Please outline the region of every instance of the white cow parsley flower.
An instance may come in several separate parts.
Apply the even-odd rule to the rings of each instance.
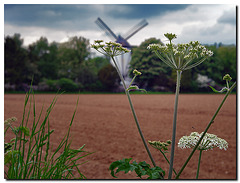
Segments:
[[[213,134],[207,133],[206,133],[203,138],[197,149],[200,150],[207,150],[212,149],[215,147],[217,147],[222,150],[222,149],[227,150],[228,146],[228,144],[226,140],[220,138]],[[186,148],[194,148],[196,145],[201,136],[202,136],[203,132],[200,134],[197,132],[193,132],[189,135],[191,136],[185,136],[181,137],[178,143],[178,147],[183,149]]]
[[[167,45],[155,44],[151,44],[146,48],[152,50],[163,62],[169,66],[174,69],[183,71],[186,70],[190,69],[197,66],[203,62],[209,57],[213,55],[213,52],[207,49],[206,47],[202,45],[197,41],[192,41],[186,44],[178,44],[176,45],[172,43],[173,38],[174,39],[178,37],[176,35],[171,33],[164,34],[164,36],[169,39],[170,43],[166,44]]]

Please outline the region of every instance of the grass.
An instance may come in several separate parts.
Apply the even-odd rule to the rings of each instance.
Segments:
[[[13,127],[11,122],[10,124],[7,119],[5,122],[5,127],[4,136],[10,128],[16,137],[8,143],[4,142],[4,159],[5,169],[4,171],[6,179],[76,179],[85,179],[86,177],[80,172],[79,165],[86,163],[78,161],[93,153],[88,152],[84,150],[85,144],[78,149],[71,149],[71,143],[69,137],[70,132],[77,108],[78,100],[66,134],[54,152],[50,151],[50,138],[54,131],[50,129],[50,123],[49,116],[55,105],[59,95],[55,96],[52,102],[46,111],[42,121],[43,109],[43,105],[39,115],[37,118],[35,103],[34,94],[31,88],[26,94],[24,103],[22,120],[19,127]],[[30,114],[33,117],[30,121]],[[31,125],[31,128],[27,127]]]

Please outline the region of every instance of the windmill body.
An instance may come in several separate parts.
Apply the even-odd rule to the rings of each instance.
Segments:
[[[121,36],[121,35],[116,36],[112,30],[99,18],[95,21],[95,22],[111,39],[118,43],[122,44],[122,46],[127,48],[130,49],[131,49],[131,45],[129,44],[127,40],[135,34],[144,27],[148,25],[148,24],[146,20],[143,20],[127,32],[125,36]],[[129,68],[129,64],[131,60],[131,52],[121,55],[115,57],[118,67],[127,85],[131,80],[129,77],[128,72]],[[115,68],[115,66],[112,60],[110,60],[110,62]]]

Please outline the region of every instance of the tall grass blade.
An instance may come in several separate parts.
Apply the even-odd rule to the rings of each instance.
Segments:
[[[50,147],[50,137],[54,131],[50,129],[50,122],[49,118],[50,114],[54,107],[58,98],[58,95],[56,95],[50,105],[47,109],[43,120],[41,123],[40,121],[42,117],[44,104],[42,107],[39,115],[37,118],[36,111],[36,106],[34,94],[31,87],[30,90],[26,93],[24,102],[22,120],[19,127],[15,128],[10,126],[10,128],[15,135],[14,145],[8,161],[6,161],[8,167],[7,171],[4,171],[5,175],[7,179],[66,179],[74,177],[74,172],[78,172],[79,178],[86,178],[80,171],[78,167],[81,163],[77,163],[77,161],[91,154],[84,151],[83,149],[85,145],[84,145],[78,149],[70,149],[71,142],[69,143],[70,130],[75,116],[79,99],[79,97],[77,101],[76,107],[69,125],[68,131],[54,152],[51,152]],[[33,114],[33,119],[31,127],[31,131],[29,133],[28,127],[30,120],[30,114]],[[63,151],[59,156],[55,158],[55,157],[62,149]],[[83,152],[88,154],[81,155]]]

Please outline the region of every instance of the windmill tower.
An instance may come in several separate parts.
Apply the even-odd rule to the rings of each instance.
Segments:
[[[119,35],[117,37],[110,28],[99,18],[97,18],[96,23],[106,34],[108,36],[113,40],[118,43],[122,44],[122,46],[127,48],[130,49],[131,49],[131,47],[129,43],[126,41],[139,31],[143,28],[148,25],[148,22],[145,20],[140,21],[139,23],[132,28],[123,36]],[[118,65],[118,67],[126,83],[128,84],[131,80],[128,76],[129,65],[131,58],[131,52],[115,57],[116,58],[116,62]],[[110,63],[114,66],[113,62],[111,59]]]

